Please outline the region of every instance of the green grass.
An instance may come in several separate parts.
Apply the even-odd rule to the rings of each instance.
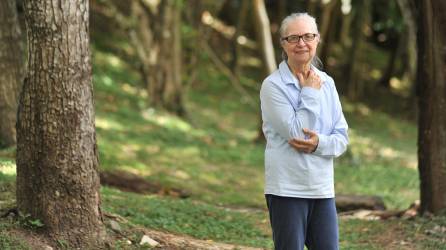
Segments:
[[[29,246],[22,242],[22,240],[14,236],[10,235],[7,231],[11,228],[11,224],[7,222],[4,222],[0,221],[0,249],[5,250],[27,250],[31,249]]]
[[[409,122],[396,119],[384,113],[374,112],[362,103],[353,103],[343,100],[345,114],[350,125],[350,144],[347,153],[337,161],[335,172],[336,188],[339,193],[346,193],[376,195],[383,197],[388,209],[405,209],[414,201],[419,198],[419,182],[417,168],[416,135],[416,127]]]
[[[9,209],[15,207],[15,163],[13,158],[15,149],[13,148],[8,148],[0,150],[0,215],[2,215]],[[17,225],[15,222],[6,218],[0,218],[0,249],[5,250],[21,250],[30,249],[22,240],[9,233],[10,230],[15,228]]]
[[[139,225],[160,230],[173,232],[190,235],[196,238],[203,239],[211,239],[215,241],[249,245],[256,246],[272,246],[268,232],[262,231],[258,226],[259,223],[267,225],[268,221],[263,210],[246,213],[234,211],[200,202],[193,201],[189,199],[181,200],[170,198],[154,196],[147,196],[125,193],[109,188],[103,188],[102,192],[105,210],[111,212],[118,214],[126,218],[131,222]]]

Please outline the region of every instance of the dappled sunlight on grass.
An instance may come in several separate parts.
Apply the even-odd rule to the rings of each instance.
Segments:
[[[95,86],[100,92],[97,96],[97,120],[99,149],[101,157],[101,169],[106,170],[119,169],[129,171],[166,186],[180,188],[190,192],[192,198],[215,204],[264,208],[263,185],[263,160],[264,146],[251,143],[257,135],[258,123],[258,111],[249,106],[240,103],[240,96],[230,89],[230,84],[217,72],[200,70],[194,88],[185,99],[188,112],[188,119],[182,119],[160,110],[147,108],[146,103],[145,90],[135,83],[135,77],[125,75],[128,71],[122,70],[117,74],[118,68],[103,68],[98,71]],[[418,181],[416,169],[416,129],[412,124],[394,119],[383,113],[376,112],[365,104],[355,103],[342,99],[345,114],[350,127],[350,145],[347,153],[336,162],[336,188],[339,193],[381,195],[390,208],[404,208],[418,196]],[[114,82],[108,85],[99,75],[109,75]]]
[[[345,99],[342,100],[345,115],[350,127],[349,131],[350,143],[347,152],[337,161],[335,170],[336,190],[339,194],[356,194],[377,195],[383,197],[386,205],[392,209],[405,209],[414,201],[419,198],[419,184],[417,168],[416,135],[416,126],[408,122],[399,120],[386,114],[374,111],[364,104],[358,103],[352,103]]]
[[[4,175],[15,176],[16,174],[16,164],[12,160],[8,160],[0,159],[0,173]]]
[[[107,130],[110,129],[117,131],[122,131],[124,130],[123,125],[115,121],[109,119],[105,119],[102,117],[97,116],[95,120],[96,128],[99,128]]]
[[[101,169],[119,169],[131,172],[168,186],[181,188],[189,191],[194,198],[214,203],[255,206],[263,207],[262,193],[263,187],[263,166],[259,164],[260,170],[241,164],[248,159],[254,159],[248,153],[246,158],[239,156],[241,152],[240,147],[245,145],[233,136],[227,139],[215,132],[210,133],[196,128],[176,117],[162,112],[153,112],[141,120],[128,120],[104,114],[97,114],[101,119],[113,121],[114,126],[98,126],[98,139],[101,156]],[[249,177],[249,181],[239,181],[240,175]],[[153,127],[148,132],[141,132],[147,127]],[[238,192],[240,188],[246,189],[243,193]],[[246,147],[245,151],[250,151],[250,147]],[[215,165],[209,165],[210,160]],[[120,124],[119,129],[115,124]],[[236,180],[232,185],[231,180]],[[262,152],[263,148],[257,151]],[[221,197],[216,201],[217,196]],[[100,124],[105,124],[101,120]]]
[[[182,132],[190,132],[192,129],[191,125],[186,122],[182,121],[180,118],[170,114],[156,114],[155,110],[150,108],[142,112],[142,117],[148,121],[163,127],[171,129],[176,129]],[[203,132],[199,133],[197,134],[203,134]]]
[[[417,165],[417,155],[412,152],[407,152],[406,150],[398,149],[393,147],[389,144],[384,145],[376,141],[374,141],[372,137],[363,136],[361,135],[353,129],[350,129],[349,132],[350,141],[349,150],[351,152],[353,160],[352,164],[360,164],[364,162],[375,162],[384,161],[404,167],[415,169]]]
[[[373,112],[370,108],[363,104],[359,103],[352,103],[344,98],[342,101],[346,117],[350,127],[349,131],[350,139],[350,144],[349,149],[355,158],[361,158],[362,161],[386,161],[401,162],[404,167],[414,168],[417,164],[416,139],[417,127],[406,121],[401,121],[380,112]]]
[[[408,208],[410,204],[419,198],[418,188],[419,184],[418,177],[416,170],[395,167],[390,165],[383,165],[374,163],[372,164],[363,164],[356,167],[340,164],[335,168],[335,182],[336,192],[339,194],[360,194],[381,196],[384,200],[385,204],[391,209],[404,209]]]

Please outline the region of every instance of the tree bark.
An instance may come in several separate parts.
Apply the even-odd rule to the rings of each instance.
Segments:
[[[417,32],[418,54],[417,88],[419,109],[418,152],[418,165],[420,177],[421,212],[439,213],[446,209],[446,96],[446,34],[443,28],[446,27],[446,1],[422,0],[424,1],[415,1],[419,10],[418,17],[418,22],[419,26]]]
[[[16,129],[15,129],[18,98],[19,91],[22,85],[24,71],[23,56],[23,49],[21,37],[21,33],[18,18],[16,4],[15,0],[4,0],[0,2],[0,115],[1,119],[0,126],[0,147],[7,147],[15,145],[16,141]]]
[[[100,207],[100,201],[98,169],[98,155],[96,143],[91,67],[89,43],[89,0],[64,1],[58,0],[24,0],[24,10],[27,25],[29,68],[20,97],[17,126],[17,204],[19,211],[43,222],[45,231],[52,239],[66,243],[70,248],[93,249],[102,247],[105,234]]]

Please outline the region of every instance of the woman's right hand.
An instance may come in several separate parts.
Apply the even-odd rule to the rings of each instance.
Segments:
[[[297,77],[299,81],[300,86],[303,87],[311,87],[319,90],[321,87],[322,82],[319,76],[311,69],[310,70],[307,76],[306,77],[300,73],[297,74]]]

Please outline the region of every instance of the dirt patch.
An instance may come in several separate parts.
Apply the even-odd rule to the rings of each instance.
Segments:
[[[413,250],[418,249],[414,241],[417,239],[410,238],[405,232],[404,227],[401,222],[393,221],[391,223],[387,223],[386,227],[386,231],[376,236],[376,237],[372,242],[377,246],[381,246],[381,249],[390,249],[409,250]]]
[[[48,238],[41,234],[39,234],[30,230],[28,230],[21,228],[10,228],[12,229],[8,229],[6,233],[12,237],[22,242],[31,249],[38,249],[40,250],[53,249],[50,244],[51,241]]]
[[[160,243],[159,249],[186,250],[248,250],[259,250],[262,248],[257,248],[241,246],[221,243],[210,241],[195,239],[188,236],[177,235],[164,232],[157,231],[146,229],[139,229],[147,235]]]
[[[204,240],[196,239],[186,235],[181,235],[155,230],[133,225],[126,219],[118,215],[106,213],[104,215],[105,222],[109,230],[109,237],[113,238],[114,242],[120,241],[122,243],[119,245],[125,249],[139,249],[141,238],[146,235],[160,244],[152,249],[180,250],[254,250],[260,250],[263,248],[256,248],[230,244],[215,242],[211,240]],[[119,224],[118,226],[126,229],[116,231],[116,228],[110,227],[112,221]],[[125,246],[121,245],[124,241]]]
[[[142,194],[154,194],[171,196],[181,198],[186,198],[190,197],[190,193],[184,190],[179,189],[175,188],[165,187],[157,183],[150,182],[147,180],[141,177],[131,173],[123,171],[109,171],[105,172],[100,172],[100,179],[101,185],[105,185],[114,187],[122,191],[128,192],[132,192]]]

